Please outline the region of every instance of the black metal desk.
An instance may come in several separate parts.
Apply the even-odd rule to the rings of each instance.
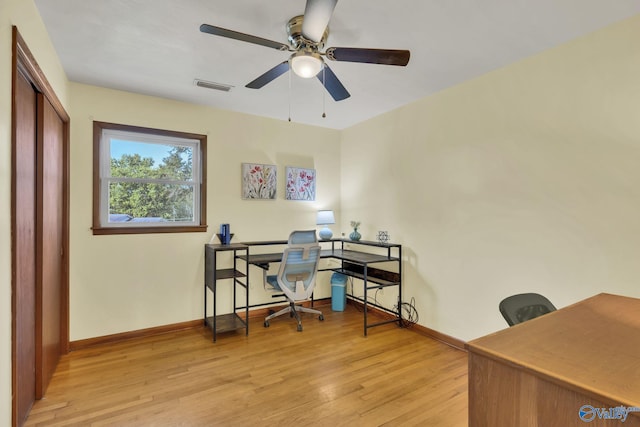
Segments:
[[[320,244],[331,245],[331,249],[321,249],[320,258],[333,258],[341,261],[340,267],[324,269],[319,271],[335,271],[362,280],[364,293],[362,298],[357,296],[353,292],[346,295],[350,299],[360,302],[363,306],[364,332],[365,337],[369,328],[390,323],[396,323],[402,327],[402,270],[401,266],[402,258],[402,246],[398,244],[381,243],[370,241],[355,241],[340,239],[334,239],[327,241],[319,241]],[[367,296],[369,291],[387,287],[398,287],[398,300],[395,308],[389,308],[368,300]],[[254,253],[251,249],[247,255],[237,255],[238,258],[243,260],[249,264],[257,266],[263,269],[268,269],[270,263],[280,262],[282,258],[282,252],[261,253]],[[390,314],[394,317],[374,323],[368,323],[368,309],[370,305],[382,311]],[[244,242],[242,244],[249,247],[287,245],[287,240]],[[391,263],[397,263],[397,272],[370,266],[373,264]],[[362,247],[367,247],[371,250],[379,250],[378,254],[367,251],[354,250],[353,246]]]

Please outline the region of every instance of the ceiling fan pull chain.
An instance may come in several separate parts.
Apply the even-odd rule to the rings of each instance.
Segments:
[[[322,86],[323,86],[322,90],[323,98],[323,109],[322,118],[326,118],[326,104],[325,100],[326,96],[325,85],[325,72],[326,66],[327,65],[323,64],[322,71]]]
[[[288,83],[289,88],[288,103],[289,112],[288,113],[288,121],[291,122],[291,78],[292,80],[291,76],[292,72],[290,70],[288,74],[289,80],[289,85]]]

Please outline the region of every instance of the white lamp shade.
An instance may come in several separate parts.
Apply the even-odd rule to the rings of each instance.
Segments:
[[[317,219],[316,224],[319,225],[335,224],[334,212],[331,210],[320,210],[317,214]]]

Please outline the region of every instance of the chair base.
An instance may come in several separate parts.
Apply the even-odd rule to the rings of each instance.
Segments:
[[[264,321],[264,327],[269,327],[270,325],[269,321],[274,318],[289,313],[291,317],[295,317],[297,321],[297,331],[300,332],[303,330],[301,320],[299,313],[302,312],[314,314],[317,314],[320,321],[323,321],[324,319],[323,313],[321,311],[306,307],[298,305],[290,301],[288,306],[266,317]]]

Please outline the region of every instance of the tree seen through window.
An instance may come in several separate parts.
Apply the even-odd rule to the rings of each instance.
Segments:
[[[159,155],[147,157],[136,152],[132,154],[122,153],[119,158],[114,158],[113,153],[123,146],[128,147],[128,151],[144,152],[143,148],[149,144],[124,141],[112,141],[111,178],[120,178],[124,180],[112,180],[109,189],[109,212],[112,222],[132,221],[137,222],[172,221],[193,221],[193,209],[194,187],[188,184],[193,181],[193,149],[189,147],[160,145],[154,148],[164,148],[166,155],[158,162]]]

